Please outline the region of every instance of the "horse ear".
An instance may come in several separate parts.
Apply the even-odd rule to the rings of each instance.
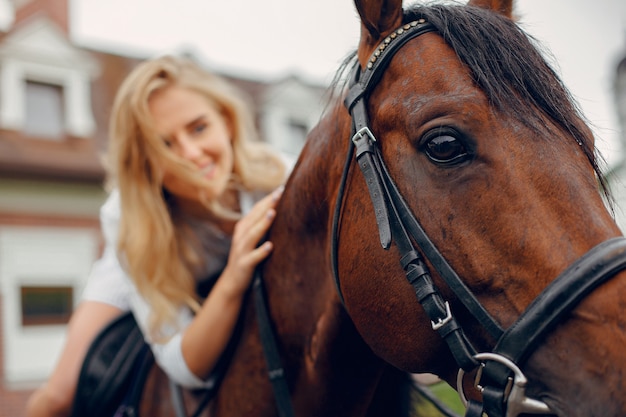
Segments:
[[[509,18],[509,19],[513,19],[513,0],[470,0],[468,4],[471,5],[493,10]]]
[[[359,14],[362,23],[361,28],[361,37],[358,52],[359,59],[362,65],[379,42],[402,23],[402,0],[354,0],[356,8]]]

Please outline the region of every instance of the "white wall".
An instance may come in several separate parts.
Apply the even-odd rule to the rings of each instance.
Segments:
[[[70,228],[34,227],[0,226],[0,291],[3,300],[2,323],[4,331],[3,340],[5,380],[10,386],[18,386],[45,379],[52,369],[63,345],[66,325],[21,326],[20,287],[24,285],[47,286],[70,286],[74,288],[74,301],[78,299],[91,266],[98,253],[98,237],[96,231]]]

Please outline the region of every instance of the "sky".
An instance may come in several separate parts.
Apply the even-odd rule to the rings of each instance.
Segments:
[[[344,57],[357,46],[360,22],[351,0],[69,0],[70,4],[72,39],[80,45],[129,55],[150,56],[170,52],[189,51],[199,55],[213,68],[232,72],[236,75],[274,79],[293,74],[314,82],[328,83]],[[523,28],[537,39],[555,57],[553,63],[593,126],[601,152],[610,164],[617,161],[622,152],[619,141],[619,132],[612,88],[616,65],[626,54],[626,0],[518,0],[515,9]],[[0,24],[4,12],[6,0],[0,0]],[[404,6],[420,0],[405,1]]]

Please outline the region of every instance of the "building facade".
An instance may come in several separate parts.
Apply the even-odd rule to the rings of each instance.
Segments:
[[[0,417],[19,417],[24,415],[24,403],[32,389],[44,381],[52,369],[63,345],[67,320],[78,300],[93,261],[100,255],[102,244],[98,218],[100,205],[106,200],[101,156],[106,148],[108,117],[115,92],[127,73],[145,57],[118,55],[114,53],[87,49],[73,43],[69,32],[68,0],[13,0],[14,19],[0,29]],[[295,158],[304,143],[306,133],[317,121],[325,103],[325,86],[307,84],[295,76],[268,82],[223,75],[248,94],[257,112],[257,120],[261,135],[280,150]],[[219,74],[219,69],[207,68]]]

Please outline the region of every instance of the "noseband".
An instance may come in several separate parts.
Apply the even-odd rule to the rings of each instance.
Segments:
[[[626,238],[621,237],[608,240],[593,248],[557,277],[529,306],[513,325],[505,331],[488,313],[430,240],[404,200],[389,173],[381,154],[377,139],[369,127],[366,100],[380,79],[394,54],[408,41],[425,33],[437,31],[432,24],[421,19],[402,26],[386,38],[375,50],[363,72],[357,64],[353,72],[345,104],[352,117],[353,135],[343,172],[333,218],[331,249],[331,256],[336,285],[342,302],[343,297],[339,280],[337,255],[341,211],[348,174],[354,156],[367,184],[374,210],[382,247],[388,250],[394,240],[400,253],[400,262],[417,297],[431,321],[432,327],[446,342],[460,369],[458,379],[458,392],[467,408],[466,417],[479,417],[485,413],[491,417],[513,417],[522,414],[552,414],[549,408],[544,402],[525,396],[527,380],[520,368],[545,337],[577,304],[597,287],[626,267]],[[497,342],[491,353],[477,353],[469,341],[446,301],[434,284],[427,266],[423,255],[467,309]],[[462,383],[464,373],[480,368],[476,386],[482,392],[482,402],[465,399]],[[414,240],[420,252],[414,247]]]

